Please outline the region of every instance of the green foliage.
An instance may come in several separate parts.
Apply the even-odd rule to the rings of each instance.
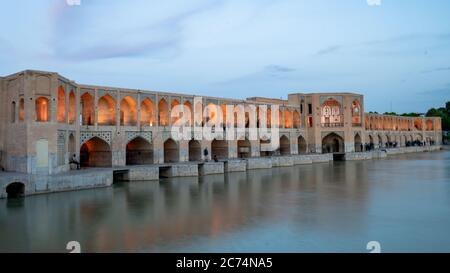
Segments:
[[[437,108],[439,109],[433,108],[429,109],[427,113],[426,114],[427,117],[441,117],[442,121],[442,129],[445,131],[449,131],[450,129],[450,101],[448,102],[446,102],[445,107]]]

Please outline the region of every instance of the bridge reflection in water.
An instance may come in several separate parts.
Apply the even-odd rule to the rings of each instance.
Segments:
[[[0,200],[0,251],[36,252],[47,251],[65,252],[65,246],[68,241],[80,241],[83,252],[152,252],[161,251],[174,252],[183,251],[268,252],[330,251],[334,252],[347,251],[365,252],[366,243],[373,240],[380,241],[385,251],[450,251],[450,194],[450,151],[397,156],[388,159],[352,162],[338,162],[243,172],[199,177],[163,179],[159,182],[145,182],[123,183],[107,188],[34,196],[16,200]]]

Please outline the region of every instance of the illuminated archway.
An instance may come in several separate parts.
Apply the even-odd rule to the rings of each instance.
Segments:
[[[110,95],[106,94],[99,99],[97,107],[98,107],[98,112],[97,119],[98,125],[115,125],[116,121],[116,105],[115,101]]]
[[[50,114],[49,99],[45,97],[40,97],[36,99],[35,104],[35,120],[39,122],[46,122],[50,120]]]
[[[137,122],[137,111],[136,104],[135,100],[131,97],[130,96],[126,96],[121,100],[120,111],[120,124],[123,126],[135,126]]]
[[[73,91],[72,90],[69,94],[69,103],[68,116],[68,120],[69,124],[74,124],[74,123],[76,119],[76,99],[75,95]]]
[[[147,97],[141,103],[141,107],[140,118],[141,126],[153,126],[155,122],[154,113],[154,105],[152,101],[152,100]]]
[[[58,93],[57,110],[57,121],[60,123],[65,123],[66,121],[66,102],[65,91],[63,87],[61,85],[58,89]]]
[[[167,101],[165,99],[161,99],[158,104],[158,111],[159,109],[158,117],[159,125],[162,126],[167,126],[168,124],[168,116],[169,110]]]
[[[94,101],[93,96],[88,93],[84,93],[81,97],[82,111],[81,110],[82,118],[82,125],[94,125]]]
[[[80,149],[80,163],[82,167],[112,167],[112,154],[111,149],[108,143],[98,137],[94,137],[89,140],[82,145]]]

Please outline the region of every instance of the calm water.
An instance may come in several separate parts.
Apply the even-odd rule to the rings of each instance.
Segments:
[[[65,252],[66,243],[73,240],[80,241],[83,252],[319,252],[366,252],[366,242],[374,240],[379,241],[384,252],[450,252],[450,151],[397,156],[384,160],[309,165],[195,178],[167,179],[159,182],[142,182],[118,184],[108,188],[34,196],[19,200],[0,200],[0,252],[10,251],[29,252]]]

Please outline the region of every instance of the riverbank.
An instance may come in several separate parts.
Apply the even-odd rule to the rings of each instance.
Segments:
[[[75,170],[60,174],[54,175],[36,175],[19,173],[5,172],[0,172],[0,198],[7,198],[8,194],[21,195],[25,196],[29,195],[74,190],[86,189],[111,186],[115,180],[133,181],[154,180],[158,180],[161,178],[184,177],[190,177],[237,172],[244,172],[248,170],[263,169],[320,163],[328,163],[334,161],[333,154],[310,154],[306,155],[296,155],[238,159],[233,159],[216,162],[188,162],[153,165],[129,166],[110,168],[95,168],[91,169]],[[423,147],[407,147],[377,150],[376,151],[353,153],[347,153],[340,155],[339,159],[351,161],[359,160],[382,159],[390,155],[423,152],[430,152],[440,150],[442,146],[427,146]]]

